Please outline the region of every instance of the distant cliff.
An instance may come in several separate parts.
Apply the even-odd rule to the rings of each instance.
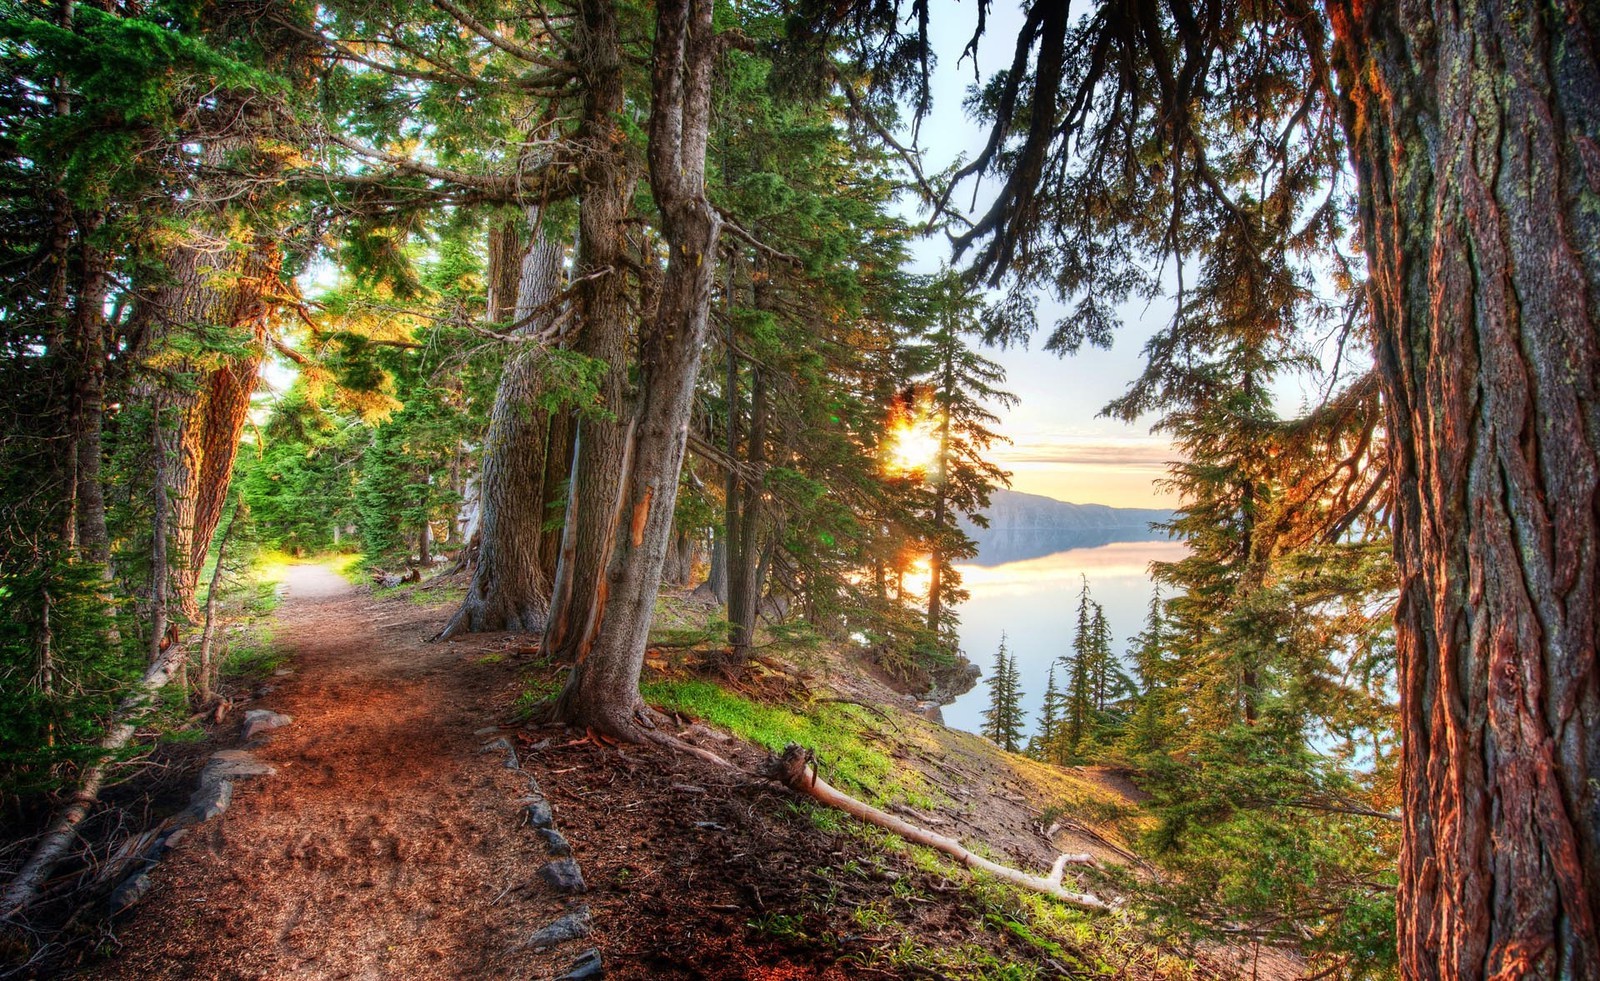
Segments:
[[[1119,508],[1100,504],[1073,504],[1042,496],[1003,490],[995,491],[988,510],[989,528],[979,528],[963,520],[963,528],[979,545],[979,554],[971,564],[991,566],[1045,556],[1070,549],[1091,547],[1118,542],[1165,540],[1168,534],[1151,528],[1151,523],[1170,521],[1174,512],[1164,509]]]

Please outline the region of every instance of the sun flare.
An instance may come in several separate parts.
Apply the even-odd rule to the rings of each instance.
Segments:
[[[922,476],[932,478],[939,466],[941,440],[939,414],[929,394],[921,394],[900,401],[893,412],[884,443],[884,470],[891,476]]]

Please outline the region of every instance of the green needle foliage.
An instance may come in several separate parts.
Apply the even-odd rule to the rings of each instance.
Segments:
[[[1020,676],[1014,657],[1008,653],[1004,635],[1002,635],[990,676],[985,683],[990,689],[989,707],[983,713],[984,723],[980,733],[1008,752],[1019,752],[1023,743],[1025,716],[1020,704],[1023,695],[1020,685]]]

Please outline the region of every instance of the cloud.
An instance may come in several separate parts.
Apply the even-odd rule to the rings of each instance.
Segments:
[[[1022,440],[1008,447],[997,447],[994,452],[995,460],[1002,464],[1030,464],[1093,467],[1114,467],[1122,469],[1144,469],[1164,472],[1169,464],[1178,457],[1178,453],[1165,441],[1144,439],[1140,440],[1070,439]]]

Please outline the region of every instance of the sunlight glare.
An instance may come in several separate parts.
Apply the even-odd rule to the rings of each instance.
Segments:
[[[884,469],[889,476],[918,476],[932,480],[938,479],[940,448],[940,417],[930,395],[923,393],[912,399],[906,399],[897,406],[891,419],[884,444]]]

